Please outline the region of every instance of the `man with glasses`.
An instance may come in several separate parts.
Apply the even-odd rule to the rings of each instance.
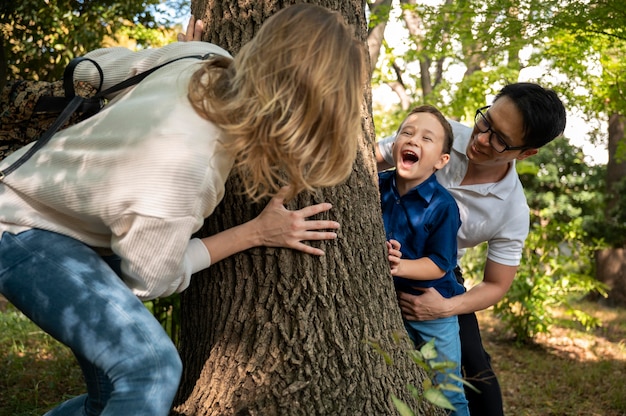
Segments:
[[[482,282],[462,294],[445,299],[435,290],[426,289],[418,296],[398,292],[400,306],[405,319],[422,321],[458,315],[459,321],[464,375],[481,393],[465,389],[471,414],[478,416],[503,415],[501,391],[496,377],[491,367],[489,356],[483,347],[475,312],[492,306],[502,298],[512,283],[521,260],[523,245],[529,231],[529,210],[522,186],[515,169],[515,161],[524,159],[537,153],[538,149],[563,134],[566,118],[564,105],[554,92],[532,83],[516,83],[505,86],[495,98],[492,105],[477,110],[473,129],[456,122],[451,122],[455,138],[450,162],[436,173],[438,181],[453,195],[460,209],[462,224],[457,236],[459,260],[467,248],[488,242],[488,250]],[[394,137],[389,137],[379,142],[376,148],[376,157],[379,170],[391,168],[391,153]],[[463,282],[461,271],[457,267],[457,278]]]

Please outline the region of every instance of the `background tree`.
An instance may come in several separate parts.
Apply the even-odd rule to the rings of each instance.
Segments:
[[[338,240],[321,244],[327,256],[318,258],[283,249],[256,248],[222,261],[194,278],[190,287],[181,296],[181,327],[180,348],[185,370],[175,409],[177,414],[197,415],[212,414],[307,415],[392,414],[396,412],[391,399],[392,393],[410,404],[421,414],[437,414],[436,410],[425,402],[418,404],[411,400],[406,388],[408,383],[419,385],[424,375],[411,362],[405,351],[409,343],[398,343],[396,337],[405,335],[386,258],[382,220],[373,161],[373,139],[369,103],[363,110],[364,129],[353,173],[344,185],[314,194],[303,194],[288,206],[293,208],[323,201],[330,201],[334,207],[327,216],[342,224]],[[205,40],[215,43],[236,54],[242,44],[250,40],[266,18],[292,1],[249,2],[208,0],[192,2],[193,14],[203,19],[207,28]],[[250,219],[259,213],[264,204],[253,204],[241,195],[238,179],[232,176],[227,185],[226,196],[200,234],[207,235]],[[314,2],[341,12],[365,43],[365,12],[361,1],[328,0]],[[387,365],[383,355],[366,342],[370,340],[393,359],[393,365]],[[364,85],[364,94],[369,98],[369,87]]]
[[[112,42],[122,42],[131,38],[139,47],[156,46],[171,42],[172,37],[168,35],[166,28],[173,32],[173,19],[184,10],[188,10],[190,0],[102,0],[80,1],[49,0],[44,2],[39,0],[22,0],[20,1],[3,1],[0,5],[0,81],[4,82],[7,78],[41,80],[53,81],[61,78],[65,65],[73,58]]]

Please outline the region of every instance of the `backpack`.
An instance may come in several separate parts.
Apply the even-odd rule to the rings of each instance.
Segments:
[[[52,82],[18,80],[7,82],[0,93],[0,161],[14,151],[38,138],[53,124],[56,118],[67,104],[66,93],[63,87],[63,81]],[[93,97],[97,91],[94,87],[84,82],[78,82],[74,84],[76,93],[87,98]],[[72,115],[60,129],[70,126],[84,119],[83,115],[77,113]]]
[[[203,56],[197,55],[180,57],[169,61],[138,74],[102,91],[101,89],[104,78],[103,71],[94,60],[83,57],[74,58],[65,69],[62,81],[51,82],[35,81],[12,81],[7,83],[3,89],[0,98],[0,161],[16,150],[33,141],[38,141],[14,163],[0,172],[0,181],[24,163],[38,150],[46,144],[57,131],[77,123],[99,112],[106,102],[105,97],[137,84],[153,72],[173,62],[186,58],[207,59],[214,57],[215,53],[209,53]],[[73,78],[75,67],[82,61],[90,61],[100,73],[100,85],[97,89],[84,82],[75,82]]]

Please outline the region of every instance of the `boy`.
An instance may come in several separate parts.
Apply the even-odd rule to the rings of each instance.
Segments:
[[[456,265],[457,249],[456,237],[461,223],[458,207],[453,197],[438,183],[434,173],[449,162],[453,138],[452,128],[443,115],[433,106],[420,106],[411,111],[399,128],[393,148],[394,170],[379,173],[382,212],[386,233],[391,271],[397,291],[420,295],[420,288],[434,288],[444,297],[448,298],[464,292],[463,286],[457,282],[453,270]],[[418,346],[419,340],[427,341],[434,338],[438,356],[443,361],[452,361],[458,364],[461,358],[458,317],[453,316],[429,321],[405,321],[405,326],[413,342]],[[444,394],[456,409],[453,415],[469,415],[468,405],[460,381],[453,381],[459,391],[444,390]],[[461,378],[460,366],[450,371]]]

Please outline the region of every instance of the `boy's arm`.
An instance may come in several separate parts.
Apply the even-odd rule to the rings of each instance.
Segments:
[[[392,276],[395,276],[413,280],[433,280],[441,278],[445,275],[445,271],[440,268],[428,257],[423,257],[415,260],[401,259],[396,270],[392,269]]]
[[[426,257],[412,260],[408,259],[402,259],[401,247],[399,242],[393,239],[387,242],[388,255],[391,271],[391,275],[413,280],[434,280],[445,276],[445,271],[435,264],[430,258]]]

